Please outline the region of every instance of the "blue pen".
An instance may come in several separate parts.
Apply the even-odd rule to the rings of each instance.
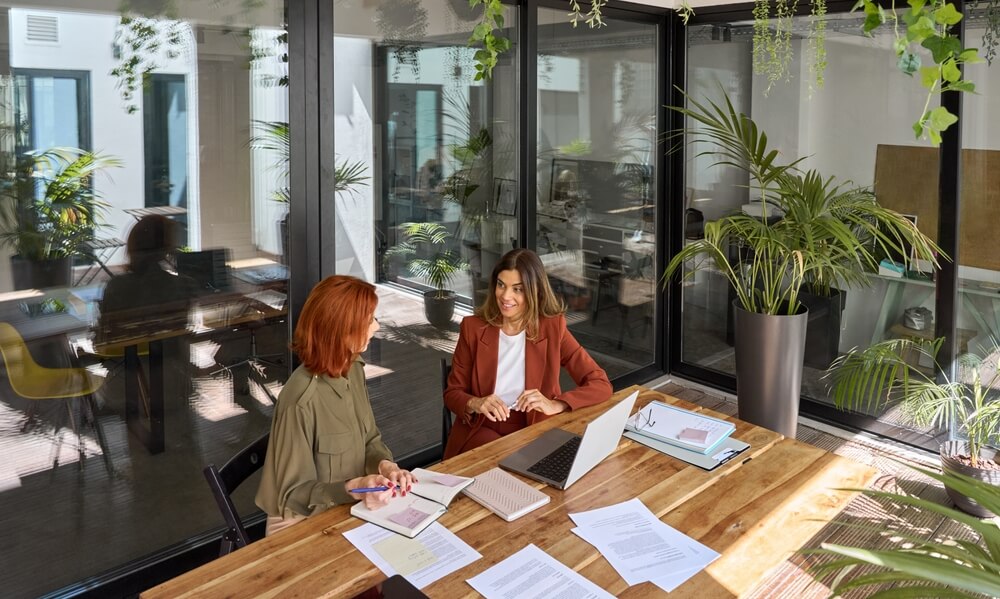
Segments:
[[[359,488],[349,490],[350,493],[359,493],[380,492],[385,491],[390,489],[390,487],[384,486],[379,486],[375,487]]]

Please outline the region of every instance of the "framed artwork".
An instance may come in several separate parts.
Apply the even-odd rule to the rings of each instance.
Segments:
[[[517,196],[516,181],[510,179],[496,178],[495,181],[494,208],[494,212],[500,215],[509,216],[514,216],[516,212],[517,202]]]
[[[579,190],[579,161],[575,159],[554,158],[551,163],[550,172],[549,205],[559,205],[567,201],[577,200]]]

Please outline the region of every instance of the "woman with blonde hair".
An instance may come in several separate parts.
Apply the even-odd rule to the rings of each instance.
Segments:
[[[473,315],[463,319],[444,398],[445,404],[457,417],[445,449],[446,458],[475,448],[558,413],[603,402],[611,396],[612,388],[607,376],[567,329],[563,305],[554,295],[539,257],[528,249],[515,249],[504,255],[493,269],[490,286],[492,291]],[[578,387],[563,394],[559,384],[560,368],[565,368]]]
[[[382,440],[369,401],[361,357],[379,326],[374,314],[378,299],[373,285],[350,276],[330,276],[316,285],[307,297],[295,330],[293,348],[302,363],[291,375],[280,393],[273,417],[271,435],[255,502],[268,515],[266,531],[268,535],[336,505],[362,500],[370,510],[383,506],[398,492],[405,495],[415,478],[396,464]],[[352,490],[379,487],[387,490],[361,493]]]

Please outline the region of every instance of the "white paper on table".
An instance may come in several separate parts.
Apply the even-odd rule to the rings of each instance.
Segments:
[[[637,499],[569,516],[578,526],[571,531],[596,547],[600,552],[630,586],[646,581],[664,580],[668,585],[675,575],[693,570],[697,572],[719,557],[718,553],[660,521]]]
[[[532,544],[529,545],[480,574],[467,580],[474,589],[488,599],[546,599],[554,597],[571,597],[575,599],[613,599],[613,596]]]
[[[417,588],[422,588],[482,557],[479,553],[439,523],[435,522],[415,537],[411,539],[369,523],[344,533],[344,537],[383,572],[388,576],[400,574]]]
[[[674,590],[682,584],[702,570],[706,566],[700,566],[691,569],[677,572],[671,574],[663,577],[654,579],[649,581],[650,582],[668,593]],[[718,556],[718,554],[708,562],[714,561]]]

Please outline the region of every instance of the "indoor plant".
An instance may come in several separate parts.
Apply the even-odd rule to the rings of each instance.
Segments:
[[[424,293],[425,316],[432,325],[441,328],[447,327],[451,322],[455,304],[455,293],[445,288],[455,275],[467,269],[469,265],[458,253],[445,247],[451,235],[442,224],[427,222],[419,223],[410,222],[402,224],[401,229],[404,241],[386,251],[386,257],[400,256],[404,259],[411,274],[425,279],[434,289]]]
[[[976,542],[954,533],[943,536],[935,535],[933,539],[918,538],[892,531],[892,537],[899,547],[877,550],[824,543],[821,549],[811,550],[806,553],[831,555],[836,558],[811,569],[818,576],[841,571],[829,588],[831,595],[841,596],[851,590],[878,591],[878,597],[964,597],[1000,596],[1000,528],[995,521],[981,520],[945,506],[909,495],[865,489],[861,491],[867,495],[909,507],[937,513],[969,528],[980,537]],[[919,468],[914,469],[943,483],[946,489],[974,498],[976,502],[1000,514],[1000,488],[965,476],[949,473],[942,474]],[[869,565],[878,567],[877,571],[864,571],[853,577],[846,575],[852,568]],[[882,529],[883,523],[871,523]]]
[[[870,193],[847,189],[814,171],[802,172],[798,167],[803,157],[786,164],[779,162],[779,152],[769,147],[766,135],[750,117],[737,111],[723,91],[724,105],[709,101],[704,105],[685,95],[691,108],[669,107],[692,121],[692,126],[674,132],[671,137],[704,148],[696,155],[713,157],[713,167],[734,167],[746,174],[751,202],[759,207],[759,217],[739,212],[705,224],[703,238],[689,242],[669,263],[663,278],[669,279],[691,263],[688,274],[700,268],[713,267],[727,278],[735,293],[737,389],[740,418],[794,437],[796,427],[807,320],[801,293],[807,285],[820,289],[846,284],[869,285],[866,273],[877,269],[876,252],[899,252],[905,243],[913,247],[916,257],[936,264],[936,245],[903,216],[879,206]]]
[[[943,469],[947,472],[956,472],[1000,486],[1000,463],[997,459],[998,452],[988,444],[997,442],[1000,426],[1000,346],[994,345],[985,358],[972,353],[963,354],[956,361],[956,376],[954,381],[936,359],[941,340],[934,343],[903,338],[883,341],[862,350],[853,350],[838,359],[829,370],[831,394],[837,406],[842,409],[877,410],[889,404],[898,405],[905,416],[918,426],[935,426],[948,429],[954,422],[957,433],[965,437],[964,441],[950,440],[941,445],[940,454]],[[994,515],[949,487],[948,491],[960,509],[979,516]],[[911,365],[921,357],[933,360],[935,370],[929,374]]]
[[[70,286],[73,257],[85,254],[85,243],[94,238],[94,229],[100,225],[99,216],[104,206],[93,186],[93,176],[104,169],[122,165],[117,158],[73,148],[53,148],[46,150],[26,153],[17,159],[15,176],[3,185],[3,202],[0,206],[0,243],[14,250],[11,260],[15,289]]]

